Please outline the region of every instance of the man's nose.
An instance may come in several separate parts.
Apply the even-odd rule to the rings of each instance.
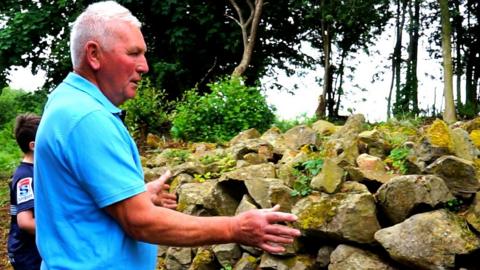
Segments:
[[[143,74],[148,72],[149,70],[148,64],[145,56],[142,56],[142,57],[141,61],[137,64],[136,71],[139,73]]]

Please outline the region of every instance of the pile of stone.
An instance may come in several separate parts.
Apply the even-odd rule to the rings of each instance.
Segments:
[[[242,132],[226,145],[199,143],[193,144],[189,158],[172,164],[172,149],[161,149],[144,160],[146,179],[154,179],[168,169],[174,173],[171,189],[179,198],[178,211],[200,216],[233,215],[255,208],[269,208],[279,203],[282,211],[294,213],[299,217],[298,221],[290,225],[302,230],[302,236],[282,254],[268,254],[254,248],[232,244],[219,245],[191,248],[161,247],[159,255],[162,269],[176,270],[181,269],[331,269],[480,269],[480,188],[479,173],[480,119],[448,126],[440,119],[421,129],[402,144],[411,150],[404,162],[404,173],[393,170],[387,158],[392,149],[387,132],[374,128],[369,131],[362,115],[352,115],[341,128],[321,119],[311,126],[299,125],[283,133],[274,127],[262,134],[253,129]],[[296,165],[309,160],[320,148],[322,152],[323,170],[310,181],[311,192],[305,197],[291,195],[298,176],[293,172]],[[155,139],[150,139],[151,144],[155,144]],[[216,160],[210,157],[221,157]]]

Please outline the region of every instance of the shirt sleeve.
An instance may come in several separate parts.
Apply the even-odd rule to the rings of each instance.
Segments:
[[[95,111],[83,117],[71,131],[68,137],[66,149],[66,158],[80,186],[90,194],[98,206],[102,208],[145,191],[145,186],[143,178],[143,173],[139,159],[138,151],[135,144],[120,120],[107,112],[101,111]]]
[[[30,210],[34,208],[34,201],[33,182],[33,178],[31,177],[26,177],[16,181],[16,185],[14,186],[17,205],[16,208],[18,213],[25,211]]]

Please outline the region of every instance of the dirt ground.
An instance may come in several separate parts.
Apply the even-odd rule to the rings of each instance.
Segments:
[[[9,208],[9,201],[8,180],[0,180],[0,269],[5,270],[14,270],[11,266],[8,261],[7,250],[7,240],[9,228],[10,221]]]

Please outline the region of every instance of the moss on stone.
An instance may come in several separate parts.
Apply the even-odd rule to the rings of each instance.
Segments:
[[[429,140],[432,145],[436,147],[443,147],[448,149],[452,151],[454,146],[452,137],[451,132],[448,126],[444,121],[437,119],[431,125],[428,129],[427,132],[426,136]]]
[[[472,130],[469,135],[471,140],[472,140],[473,144],[478,148],[480,148],[480,130],[476,129],[477,130]]]
[[[299,217],[297,223],[299,224],[300,228],[305,230],[310,229],[318,228],[328,223],[336,216],[337,212],[337,207],[339,204],[339,200],[333,199],[323,200],[314,203],[309,207],[299,214]]]
[[[200,269],[201,266],[207,265],[213,262],[214,256],[213,252],[207,249],[202,249],[198,251],[189,269],[193,270],[198,269]]]

